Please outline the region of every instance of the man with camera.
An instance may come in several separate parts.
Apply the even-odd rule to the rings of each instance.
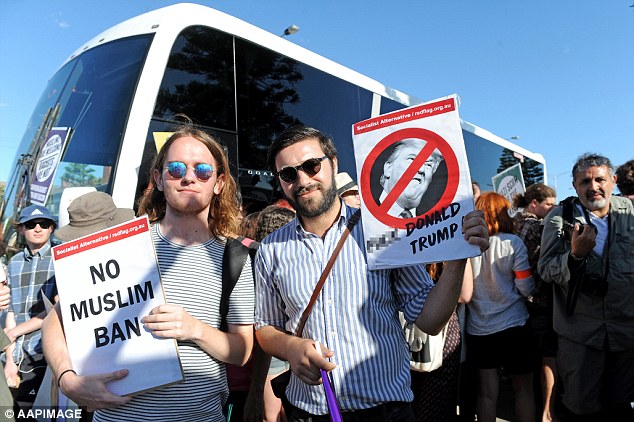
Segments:
[[[630,404],[634,398],[634,207],[631,200],[611,195],[617,180],[610,159],[596,154],[585,154],[578,159],[572,170],[573,182],[577,197],[566,199],[545,217],[538,271],[545,281],[554,283],[554,327],[559,339],[558,364],[562,397],[560,405],[555,407],[559,420],[590,421],[598,420],[625,421],[634,420],[634,414]]]

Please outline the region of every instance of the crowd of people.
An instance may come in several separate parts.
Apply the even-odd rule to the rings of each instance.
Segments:
[[[571,170],[576,195],[556,205],[556,191],[538,182],[510,202],[499,193],[483,191],[473,182],[475,208],[461,222],[464,240],[482,251],[474,258],[382,270],[368,270],[365,254],[358,187],[349,174],[339,171],[335,143],[317,129],[298,125],[282,132],[268,149],[267,163],[278,182],[282,197],[270,203],[247,204],[230,172],[226,152],[213,137],[186,122],[172,134],[157,155],[151,169],[151,183],[138,204],[137,215],[148,215],[166,302],[142,317],[143,327],[157,337],[176,340],[185,381],[121,397],[108,390],[108,382],[129,376],[126,368],[112,367],[112,372],[88,376],[75,372],[66,343],[51,253],[51,238],[66,242],[134,218],[134,210],[116,207],[110,195],[93,191],[76,198],[68,207],[69,225],[59,228],[49,209],[35,204],[22,209],[15,224],[26,245],[6,263],[6,281],[0,288],[0,309],[6,309],[5,328],[0,338],[4,354],[4,377],[0,377],[1,404],[23,410],[32,407],[47,369],[52,373],[52,388],[83,408],[83,420],[106,421],[240,421],[330,421],[333,410],[322,385],[326,380],[336,393],[336,403],[344,421],[496,421],[501,376],[510,378],[514,394],[514,421],[634,421],[634,286],[634,160],[615,169],[607,158],[593,154],[582,155]],[[249,252],[230,297],[224,328],[220,311],[226,241],[236,238]],[[442,364],[433,370],[421,369],[423,344],[440,339]],[[431,184],[436,161],[421,169]],[[409,212],[419,214],[414,205],[400,206]],[[272,387],[289,374],[280,391]],[[386,164],[388,176],[398,177]],[[622,196],[612,194],[617,184]],[[512,204],[519,212],[511,217]]]

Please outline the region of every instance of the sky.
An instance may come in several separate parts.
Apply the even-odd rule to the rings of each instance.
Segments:
[[[456,93],[461,97],[460,117],[506,139],[520,137],[514,142],[531,151],[541,153],[546,159],[549,185],[557,189],[560,199],[573,194],[570,171],[577,157],[586,151],[604,154],[617,166],[634,157],[634,0],[478,0],[398,0],[391,2],[370,0],[322,1],[209,0],[195,2],[223,11],[275,34],[280,34],[292,23],[301,29],[288,40],[392,87],[426,101]],[[35,106],[48,80],[73,51],[104,30],[130,17],[177,2],[163,0],[1,0],[0,8],[0,181],[7,181],[13,166],[16,149]]]

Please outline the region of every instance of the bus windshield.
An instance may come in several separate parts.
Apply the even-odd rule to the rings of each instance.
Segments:
[[[71,134],[54,179],[46,205],[56,215],[58,211],[60,195],[64,188],[78,186],[90,186],[107,192],[111,191],[111,176],[116,165],[128,115],[138,79],[149,47],[152,40],[152,35],[141,35],[114,41],[87,51],[65,64],[49,82],[32,116],[18,150],[18,156],[29,153],[32,157],[31,163],[35,162],[42,143],[46,138],[46,132],[38,137],[38,132],[52,109],[59,108],[44,132],[53,127],[69,127]],[[16,185],[15,197],[7,197],[5,216],[11,215],[15,199],[25,195],[19,191],[29,184],[19,179],[24,172],[17,168],[10,182]]]

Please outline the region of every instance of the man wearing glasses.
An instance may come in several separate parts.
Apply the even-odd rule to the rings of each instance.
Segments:
[[[333,142],[316,129],[298,126],[283,132],[269,149],[267,164],[278,177],[283,194],[297,212],[297,218],[263,240],[256,258],[255,273],[258,299],[256,305],[256,336],[264,352],[289,361],[293,374],[285,393],[292,406],[287,414],[289,421],[330,421],[319,369],[329,372],[345,420],[407,422],[415,420],[410,404],[413,398],[410,387],[409,350],[404,340],[397,312],[402,310],[408,321],[414,322],[426,332],[436,335],[447,322],[456,305],[460,293],[466,260],[449,261],[437,285],[433,284],[423,265],[387,270],[368,271],[361,225],[356,223],[337,258],[306,323],[302,339],[288,334],[296,331],[301,315],[309,301],[315,285],[350,219],[357,210],[347,206],[337,195],[335,176],[338,170],[337,153]],[[488,246],[488,232],[480,211],[475,211],[464,217],[463,228],[465,240],[485,250]],[[316,340],[323,345],[323,358],[315,348]]]
[[[45,207],[33,204],[23,209],[19,216],[17,227],[18,232],[23,235],[26,243],[25,248],[14,256],[9,263],[7,273],[7,281],[11,291],[11,304],[8,310],[6,320],[6,333],[12,343],[6,350],[6,361],[4,370],[8,385],[14,388],[13,393],[16,405],[23,410],[31,409],[46,370],[46,362],[42,350],[41,331],[42,321],[46,315],[44,295],[52,302],[57,301],[57,291],[49,239],[55,227],[55,223],[49,210]]]

